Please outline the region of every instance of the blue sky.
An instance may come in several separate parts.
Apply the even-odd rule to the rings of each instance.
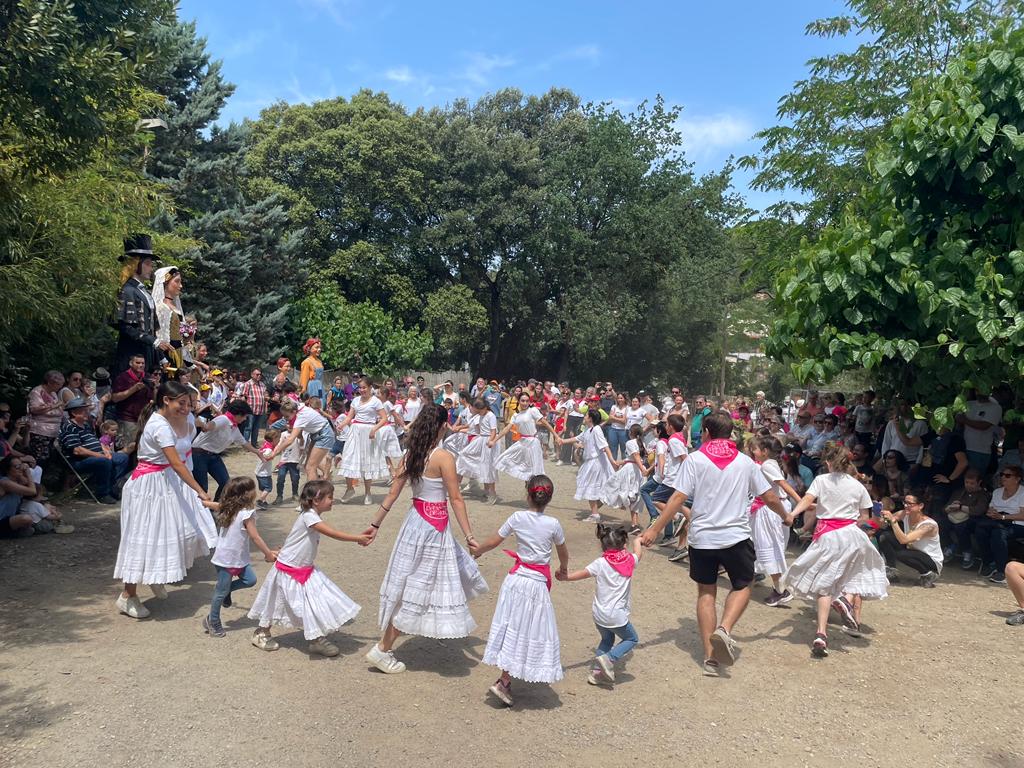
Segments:
[[[625,110],[660,93],[670,103],[684,106],[680,125],[687,154],[698,172],[718,170],[728,157],[757,150],[752,133],[775,122],[776,100],[807,74],[806,60],[849,44],[806,37],[803,28],[813,19],[842,12],[843,4],[834,0],[721,0],[714,2],[603,3],[550,0],[546,3],[399,2],[358,0],[180,0],[180,17],[195,20],[214,57],[223,59],[224,73],[238,87],[222,118],[254,117],[275,99],[296,102],[348,96],[362,88],[385,91],[408,107],[442,105],[460,97],[474,98],[508,85],[536,94],[555,86],[572,88],[586,101],[610,101]],[[751,206],[759,209],[779,197],[748,190],[749,173],[738,172],[734,181]]]

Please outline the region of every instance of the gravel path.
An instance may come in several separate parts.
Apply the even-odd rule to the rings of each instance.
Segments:
[[[832,654],[827,660],[812,660],[813,613],[802,603],[772,610],[754,602],[735,631],[743,654],[727,679],[702,678],[694,615],[695,589],[684,568],[667,562],[668,549],[650,550],[635,575],[633,620],[641,639],[612,690],[587,685],[586,672],[597,637],[590,615],[593,582],[554,585],[566,678],[554,686],[514,684],[515,709],[500,708],[485,692],[497,672],[480,661],[497,593],[511,561],[498,550],[480,560],[492,591],[471,606],[479,627],[471,638],[450,641],[404,638],[395,649],[410,671],[390,677],[371,670],[362,655],[376,639],[377,589],[409,496],[404,493],[372,548],[322,539],[318,565],[364,608],[353,624],[331,637],[343,653],[334,660],[308,656],[300,632],[277,632],[282,650],[264,653],[248,644],[253,625],[245,616],[256,590],[235,592],[235,607],[223,610],[228,637],[211,640],[199,627],[212,593],[213,567],[204,558],[165,601],[145,600],[154,616],[140,623],[116,614],[117,586],[111,578],[119,532],[117,507],[74,506],[66,514],[76,533],[0,543],[0,766],[43,767],[265,765],[313,766],[442,765],[540,766],[665,765],[777,766],[1024,766],[1019,709],[1023,630],[1003,624],[1013,605],[1010,593],[952,567],[934,591],[896,584],[888,601],[866,605],[864,640],[831,631]],[[573,567],[581,567],[599,554],[592,528],[573,499],[574,470],[549,464],[557,494],[549,511],[564,523]],[[469,510],[478,538],[490,534],[521,504],[522,484],[502,477],[494,508],[470,499]],[[260,514],[258,528],[272,547],[280,546],[294,518],[288,505]],[[361,504],[335,505],[327,521],[350,532],[364,529],[370,511]],[[232,473],[252,472],[252,457],[238,453],[228,460]],[[254,564],[261,580],[268,564]]]

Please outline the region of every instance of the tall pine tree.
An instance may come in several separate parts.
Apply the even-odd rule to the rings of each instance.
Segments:
[[[301,251],[302,232],[291,230],[287,213],[276,197],[250,197],[246,192],[246,150],[249,127],[232,123],[225,129],[214,124],[235,87],[222,78],[220,62],[211,61],[204,38],[197,36],[194,22],[154,27],[152,44],[160,51],[159,63],[151,68],[149,86],[168,99],[163,117],[168,127],[156,135],[147,163],[147,173],[167,185],[176,204],[174,212],[164,211],[154,224],[158,229],[175,230],[194,239],[198,246],[181,255],[188,263],[183,303],[186,311],[197,315],[200,339],[208,344],[213,358],[222,364],[244,366],[274,358],[287,350],[287,310],[303,277]]]

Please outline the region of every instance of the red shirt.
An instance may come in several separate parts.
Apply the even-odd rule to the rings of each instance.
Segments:
[[[143,409],[153,399],[153,392],[148,381],[143,377],[128,369],[117,376],[112,383],[112,393],[122,392],[131,389],[139,380],[143,381],[146,385],[128,397],[115,403],[116,417],[118,421],[137,421]]]

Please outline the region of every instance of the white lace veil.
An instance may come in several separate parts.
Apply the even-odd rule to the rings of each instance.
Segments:
[[[171,266],[158,268],[154,273],[152,295],[155,305],[159,307],[164,305],[165,295],[165,285],[168,278],[168,273],[178,268]],[[183,319],[184,315],[180,299],[180,296],[174,300],[176,311]]]

